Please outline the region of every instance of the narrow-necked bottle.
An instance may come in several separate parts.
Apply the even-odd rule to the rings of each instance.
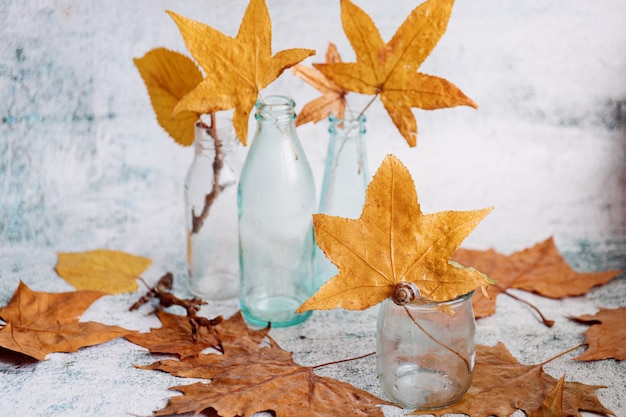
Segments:
[[[253,325],[264,326],[270,322],[273,327],[290,326],[306,320],[311,313],[299,314],[294,312],[313,292],[313,259],[314,247],[312,215],[315,211],[315,187],[312,173],[303,149],[296,133],[294,103],[290,98],[282,96],[269,96],[255,104],[257,128],[242,170],[238,191],[239,237],[239,253],[241,282],[240,303],[244,318]]]
[[[364,137],[366,131],[365,122],[365,116],[346,112],[345,117],[341,118],[331,115],[329,119],[329,130],[330,136],[325,164],[325,168],[319,206],[320,213],[350,218],[359,218],[365,201],[365,195],[369,180],[369,174]],[[316,290],[329,279],[338,273],[337,269],[318,247],[316,248],[314,274],[314,289]]]

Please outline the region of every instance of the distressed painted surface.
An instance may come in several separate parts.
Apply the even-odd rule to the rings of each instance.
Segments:
[[[494,205],[496,209],[467,241],[467,246],[511,252],[553,236],[572,264],[584,271],[626,267],[626,33],[623,27],[625,1],[539,0],[457,0],[448,31],[421,70],[451,79],[481,106],[478,110],[460,108],[431,112],[415,111],[420,129],[418,148],[409,150],[378,102],[367,111],[369,167],[373,173],[388,152],[398,155],[413,173],[423,211],[474,209]],[[8,301],[20,278],[40,290],[67,290],[53,275],[54,252],[109,247],[153,258],[152,279],[167,269],[181,275],[185,270],[182,181],[193,151],[176,146],[156,124],[144,86],[131,60],[160,45],[185,52],[175,25],[163,11],[168,8],[235,35],[247,1],[162,1],[145,0],[100,2],[0,0],[0,305]],[[47,405],[42,415],[76,415],[98,411],[100,415],[147,414],[162,404],[172,379],[161,375],[148,377],[135,369],[103,379],[102,388],[137,405],[124,408],[85,391],[93,370],[71,373],[73,360],[88,368],[101,351],[94,349],[75,356],[58,355],[34,368],[0,366],[0,371],[27,387],[38,403]],[[274,51],[295,46],[316,49],[319,55],[308,62],[320,61],[328,41],[335,42],[346,61],[354,57],[341,29],[338,0],[309,1],[267,0],[274,26]],[[355,340],[364,341],[363,351],[371,350],[372,314],[349,317],[353,330],[329,328],[323,314],[301,328],[283,331],[284,342],[309,363],[325,362],[329,355],[349,356]],[[532,317],[513,328],[503,319],[486,319],[481,338],[489,343],[507,335],[515,340],[512,350],[530,362],[548,357],[529,341],[532,335],[545,333]],[[594,312],[597,305],[624,306],[624,278],[586,298],[561,302],[536,300],[555,315]],[[387,40],[417,1],[356,0],[375,20]],[[324,123],[300,128],[300,135],[320,186],[328,136]],[[609,384],[596,375],[623,376],[622,364],[555,367],[586,383]],[[292,95],[300,107],[318,93],[287,72],[267,92]],[[357,366],[326,371],[376,391],[375,375],[359,373]],[[556,350],[577,344],[580,328],[562,319],[556,333]],[[61,372],[75,394],[60,389],[44,395],[37,387],[53,385],[49,372]],[[625,388],[611,381],[612,390],[600,398],[619,415],[626,412],[616,393]],[[146,362],[143,352],[117,341],[111,349],[129,354],[129,363]],[[128,300],[107,300],[93,317],[107,317]],[[506,313],[521,317],[531,316],[524,308],[504,302]],[[311,334],[315,349],[299,344],[300,332]],[[352,97],[353,108],[360,109],[368,98]],[[115,324],[128,324],[138,319],[120,315]],[[119,364],[111,357],[105,367],[116,370]],[[151,322],[145,317],[135,324],[147,329]],[[7,395],[0,396],[0,410],[6,409]],[[331,340],[346,341],[328,349]],[[27,416],[31,409],[18,408]]]

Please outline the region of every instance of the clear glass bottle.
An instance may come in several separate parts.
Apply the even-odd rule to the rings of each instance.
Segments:
[[[427,410],[445,407],[459,400],[471,385],[475,358],[475,322],[471,300],[473,292],[451,301],[438,303],[430,302],[424,303],[423,299],[417,299],[403,306],[396,304],[391,298],[384,301],[381,305],[378,318],[376,338],[377,342],[377,373],[385,394],[393,401],[405,407]]]
[[[244,318],[253,325],[264,326],[271,322],[272,327],[282,327],[297,324],[307,319],[311,313],[298,314],[294,311],[312,295],[314,241],[313,236],[312,215],[315,211],[315,187],[312,173],[303,149],[296,133],[294,103],[290,98],[282,96],[269,96],[256,103],[257,128],[242,170],[238,192],[239,222],[239,252],[241,283],[240,302]]]
[[[245,153],[234,133],[231,120],[218,119],[217,130],[202,121],[198,121],[195,126],[194,150],[195,155],[186,176],[184,193],[187,234],[187,257],[189,276],[189,289],[192,294],[206,300],[234,298],[238,295],[239,285],[236,188]]]
[[[346,112],[344,120],[333,115],[329,116],[329,129],[330,137],[326,159],[319,208],[320,213],[358,219],[361,213],[369,180],[369,174],[364,137],[366,131],[365,122],[365,116]],[[318,289],[330,278],[338,273],[337,269],[317,246],[316,246],[314,289]]]

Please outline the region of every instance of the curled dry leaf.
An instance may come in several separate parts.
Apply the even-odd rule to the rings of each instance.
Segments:
[[[182,98],[196,87],[203,79],[202,74],[194,62],[188,56],[163,48],[155,48],[147,53],[142,57],[133,60],[147,88],[152,106],[156,114],[157,120],[161,127],[179,144],[183,146],[190,146],[194,140],[194,126],[199,117],[199,113],[191,111],[182,111],[174,115],[173,111],[175,106]]]
[[[463,264],[472,265],[497,281],[497,285],[491,286],[488,291],[490,298],[486,297],[482,294],[476,293],[473,298],[474,311],[477,318],[485,317],[495,313],[496,297],[511,288],[534,292],[540,295],[552,298],[559,298],[584,295],[593,287],[607,283],[621,272],[616,270],[588,273],[582,273],[573,270],[560,254],[552,237],[531,247],[507,256],[499,253],[491,249],[486,251],[461,249],[454,254],[453,259]]]
[[[326,77],[320,72],[312,68],[299,64],[292,68],[292,72],[322,93],[321,96],[304,105],[295,122],[297,126],[310,122],[316,123],[327,118],[332,114],[336,115],[340,119],[344,119],[346,104],[346,95],[348,91],[344,89]],[[329,43],[326,55],[326,64],[341,63],[341,58],[336,47],[333,43]]]
[[[137,279],[153,262],[147,258],[130,254],[123,252],[104,249],[98,249],[90,251],[71,253],[58,253],[58,260],[55,268],[58,275],[78,290],[87,290],[100,291],[111,294],[115,294],[127,292],[135,292],[138,288]]]
[[[465,238],[493,208],[471,211],[448,211],[425,215],[421,212],[412,178],[408,170],[396,157],[389,155],[384,160],[367,189],[364,207],[359,220],[321,214],[314,215],[314,228],[316,241],[325,254],[339,268],[339,274],[333,277],[299,308],[298,312],[339,308],[362,310],[370,307],[391,296],[397,284],[404,282],[413,282],[418,288],[422,297],[434,301],[450,300],[489,284],[485,276],[475,269],[456,266],[448,261]]]
[[[268,329],[256,331],[247,329],[240,312],[216,327],[224,348],[224,354],[202,354],[180,360],[163,360],[140,369],[159,370],[181,377],[211,379],[210,383],[197,383],[171,388],[184,394],[173,397],[165,408],[154,412],[155,416],[189,413],[200,413],[206,410],[211,410],[224,417],[249,416],[261,411],[273,410],[277,416],[300,416],[304,417],[341,416],[383,417],[383,413],[377,405],[389,403],[351,385],[331,378],[316,375],[313,367],[304,367],[295,363],[290,352],[284,350],[270,338],[269,345],[260,343],[267,334]]]
[[[440,416],[448,414],[463,414],[471,416],[485,416],[508,417],[516,411],[521,410],[528,414],[540,408],[558,381],[543,370],[543,366],[561,355],[542,363],[531,365],[521,365],[502,343],[498,343],[495,347],[477,345],[476,363],[471,387],[457,403],[441,409],[425,411],[415,411],[410,415],[431,415]],[[606,387],[598,386],[591,386],[576,382],[565,382],[563,386],[562,411],[558,416],[581,417],[580,410],[607,416],[615,414],[602,405],[595,394],[595,390]]]
[[[292,49],[284,50],[272,55],[271,23],[269,13],[264,0],[251,0],[245,12],[238,32],[235,39],[211,27],[169,11],[167,12],[177,24],[188,50],[205,72],[205,77],[195,88],[181,99],[174,108],[174,115],[185,110],[201,114],[234,108],[233,123],[237,137],[246,146],[249,116],[260,91],[280,76],[283,71],[315,53],[307,49]]]
[[[626,359],[626,307],[615,309],[610,309],[600,308],[600,311],[594,315],[584,315],[570,318],[574,321],[591,325],[589,329],[585,331],[586,338],[585,342],[589,347],[584,353],[573,359],[582,361],[601,360],[613,358],[617,360],[622,360]]]
[[[0,317],[6,324],[0,327],[0,346],[7,349],[27,355],[38,360],[44,360],[47,354],[53,352],[75,352],[82,347],[94,345],[124,336],[131,331],[115,326],[110,326],[95,322],[79,322],[79,318],[90,305],[105,294],[101,292],[87,291],[56,293],[37,292],[33,291],[21,281],[8,305],[0,308]]]
[[[446,30],[454,0],[428,0],[416,7],[398,29],[390,41],[385,44],[371,17],[349,0],[341,0],[341,14],[344,31],[356,55],[356,63],[313,64],[317,69],[344,89],[367,95],[380,95],[381,101],[397,128],[410,146],[415,146],[417,142],[417,123],[412,111],[413,107],[431,110],[462,105],[476,107],[478,106],[457,87],[446,79],[418,72],[419,68],[435,47]]]

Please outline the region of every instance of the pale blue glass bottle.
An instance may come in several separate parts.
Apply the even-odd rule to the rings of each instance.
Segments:
[[[369,174],[364,136],[366,132],[365,116],[346,112],[344,119],[333,115],[329,116],[329,131],[330,135],[320,198],[319,212],[326,214],[350,218],[356,218],[360,216],[365,199],[366,190],[370,179]],[[315,290],[319,289],[327,280],[337,274],[337,269],[317,246],[316,246],[314,281]]]
[[[260,326],[284,327],[301,323],[309,317],[311,313],[298,314],[294,311],[313,294],[313,264],[314,244],[312,218],[316,204],[314,178],[295,128],[295,103],[290,98],[282,96],[268,96],[256,103],[257,128],[241,173],[238,190],[240,284],[240,304],[245,320],[253,325]]]

